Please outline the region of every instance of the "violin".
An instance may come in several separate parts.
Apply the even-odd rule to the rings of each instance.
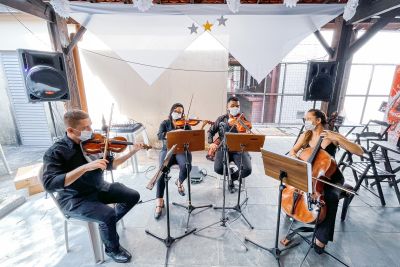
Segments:
[[[249,121],[245,118],[243,113],[241,113],[241,115],[237,117],[233,117],[229,116],[228,123],[231,128],[235,126],[239,134],[240,133],[244,133],[248,132],[252,133],[251,129],[252,127],[252,125],[250,121]]]
[[[184,125],[194,126],[198,125],[200,122],[204,122],[206,124],[212,124],[212,122],[208,120],[192,119],[188,119],[182,118],[175,121],[175,126],[178,128],[182,128],[186,126]]]
[[[325,150],[321,150],[320,147],[323,139],[321,136],[315,148],[310,147],[303,149],[298,158],[312,164],[312,175],[313,179],[312,186],[312,195],[308,196],[307,193],[288,185],[286,187],[282,192],[282,209],[288,216],[293,218],[297,221],[308,224],[315,224],[317,219],[318,214],[317,209],[320,208],[320,214],[317,222],[322,222],[325,218],[327,209],[324,203],[323,194],[324,196],[324,181],[329,181],[331,176],[334,174],[337,169],[337,165],[335,160]],[[311,205],[311,210],[309,210],[308,201],[316,200],[316,199],[320,200],[321,206],[315,205]],[[311,196],[312,200],[309,199]]]
[[[103,153],[105,149],[106,145],[108,145],[107,150],[111,152],[118,153],[124,152],[128,145],[134,145],[134,143],[130,142],[128,142],[126,138],[122,136],[117,136],[112,138],[108,138],[108,139],[103,135],[98,133],[94,133],[91,139],[82,142],[82,147],[85,152],[89,154],[94,154]],[[143,144],[143,148],[147,150],[152,148],[151,146]]]

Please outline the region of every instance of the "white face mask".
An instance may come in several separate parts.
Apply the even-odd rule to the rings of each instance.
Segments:
[[[313,130],[316,128],[316,125],[312,124],[312,122],[308,120],[306,120],[304,124],[305,131],[306,129],[307,131],[310,130],[312,131]]]
[[[233,116],[235,116],[239,114],[240,112],[240,108],[238,107],[232,107],[234,108],[230,108],[228,109],[230,114]]]
[[[181,113],[173,112],[172,111],[171,116],[173,120],[177,120],[181,118],[182,116],[182,114]]]
[[[91,131],[83,130],[85,131],[81,131],[81,133],[79,137],[79,139],[83,142],[88,140],[91,139],[91,138],[93,134],[93,132]]]

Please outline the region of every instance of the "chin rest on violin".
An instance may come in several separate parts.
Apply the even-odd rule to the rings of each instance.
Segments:
[[[89,154],[92,154],[103,153],[106,145],[106,138],[104,135],[97,133],[92,134],[92,138],[86,141],[82,142],[82,147],[85,152]],[[122,136],[115,136],[117,137],[109,138],[108,141],[108,151],[110,151],[116,153],[120,153],[124,151],[127,147],[129,145],[134,145],[134,143],[130,142],[128,142],[126,138]],[[152,147],[144,144],[142,149],[151,149]]]

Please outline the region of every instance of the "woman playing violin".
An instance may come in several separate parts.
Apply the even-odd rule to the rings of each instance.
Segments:
[[[290,152],[290,156],[297,157],[299,151],[308,147],[314,148],[317,144],[320,137],[324,137],[320,148],[323,149],[327,152],[334,158],[336,153],[337,147],[340,146],[353,154],[362,155],[363,153],[361,146],[350,141],[339,133],[325,130],[327,119],[325,113],[317,109],[310,109],[305,116],[305,132],[300,137]],[[335,221],[341,190],[326,184],[324,186],[324,201],[327,209],[327,213],[324,221],[316,225],[316,239],[314,249],[319,254],[323,253],[325,247],[328,242],[333,240]],[[344,178],[340,170],[337,168],[334,174],[330,178],[329,182],[336,184],[343,185],[344,183]]]
[[[224,135],[220,131],[220,127],[222,124],[226,132],[233,132],[231,133],[246,132],[248,128],[250,130],[252,127],[251,123],[245,119],[243,115],[240,111],[240,103],[238,97],[230,96],[227,101],[227,113],[217,118],[214,124],[210,128],[208,132],[208,142],[210,145],[210,149],[217,151],[215,156],[214,165],[214,170],[219,174],[223,175],[223,155],[222,150],[219,149],[218,145],[214,143],[213,137],[218,133],[220,139]],[[242,159],[242,179],[250,175],[252,171],[250,154],[244,151]],[[233,161],[239,169],[241,158],[241,152],[229,152],[229,161]],[[238,180],[239,176],[239,170],[235,171],[231,170],[231,179],[229,186],[229,188],[232,193],[235,191],[233,181]]]
[[[191,130],[191,125],[190,127],[189,122],[184,120],[184,109],[183,105],[179,103],[176,103],[171,107],[168,118],[161,123],[158,133],[158,139],[162,141],[163,145],[162,149],[160,153],[160,166],[165,158],[167,152],[166,137],[167,133],[171,131],[184,130]],[[185,190],[183,186],[183,183],[187,177],[187,169],[185,163],[185,153],[179,153],[174,155],[173,155],[168,165],[171,166],[175,164],[179,164],[179,178],[175,182],[178,192],[181,196],[185,196]],[[162,214],[162,210],[164,207],[164,199],[163,199],[165,187],[165,183],[164,179],[159,179],[157,183],[156,196],[156,202],[155,219],[159,219]],[[189,173],[191,169],[192,156],[190,152],[188,153],[189,167]],[[204,123],[202,127],[204,127]]]

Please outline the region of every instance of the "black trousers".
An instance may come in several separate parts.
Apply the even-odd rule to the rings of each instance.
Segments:
[[[336,216],[341,193],[341,190],[336,188],[329,185],[325,185],[324,192],[324,196],[325,204],[327,209],[327,213],[324,221],[316,225],[316,238],[323,243],[326,244],[330,241],[334,241],[333,240],[335,225]],[[335,184],[342,185],[344,184],[344,179],[340,171],[338,170],[336,171],[340,173],[336,173],[332,177]]]
[[[112,183],[107,191],[100,191],[95,194],[88,196],[88,198],[78,202],[72,208],[64,212],[73,218],[89,221],[94,221],[99,223],[100,234],[107,251],[116,251],[119,247],[119,238],[116,229],[116,223],[134,206],[138,203],[140,196],[138,192],[120,183]],[[108,205],[107,204],[115,203],[116,204],[115,208]]]
[[[182,184],[185,180],[187,178],[187,174],[186,161],[185,153],[182,153],[173,155],[172,156],[169,163],[168,162],[168,167],[170,167],[173,165],[178,164],[180,169],[179,174],[179,182]],[[165,181],[164,177],[161,177],[157,182],[156,198],[163,198],[165,189]],[[163,162],[165,158],[167,151],[165,150],[161,150],[160,155],[160,167]],[[192,156],[190,152],[188,154],[189,168],[188,172],[189,171],[190,173],[192,167],[191,162],[192,164]]]
[[[248,152],[244,152],[243,154],[242,161],[242,171],[241,175],[243,179],[244,178],[250,175],[252,171],[251,160],[251,158]],[[239,152],[228,152],[229,162],[233,161],[238,168],[237,172],[232,173],[231,176],[232,180],[237,180],[239,177],[239,169],[241,161],[241,153]],[[223,152],[222,150],[218,150],[215,157],[214,164],[214,168],[215,172],[221,175],[223,174]]]

